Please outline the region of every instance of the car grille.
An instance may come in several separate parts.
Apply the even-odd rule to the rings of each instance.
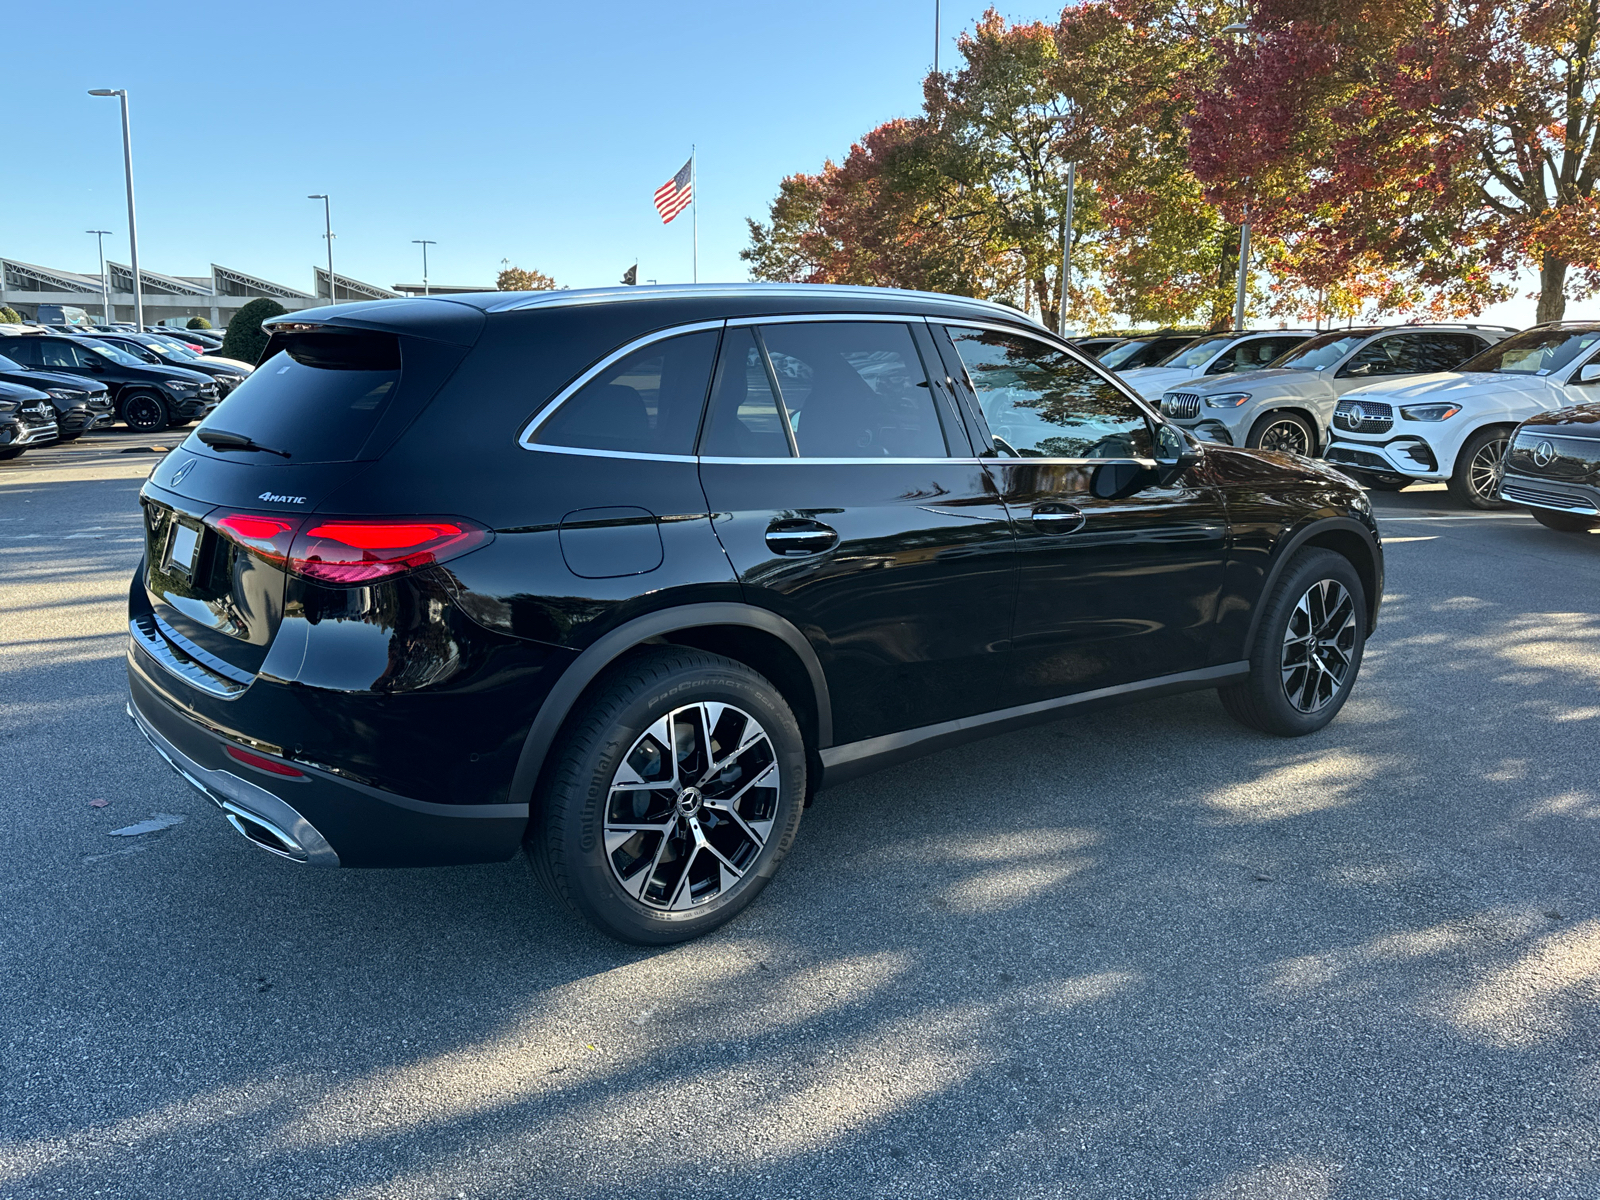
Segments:
[[[1393,465],[1379,455],[1341,445],[1333,445],[1328,448],[1325,455],[1326,460],[1332,463],[1371,468],[1391,473],[1395,471]]]
[[[1586,513],[1595,513],[1597,509],[1592,499],[1579,493],[1547,486],[1530,484],[1515,478],[1508,478],[1503,481],[1501,492],[1503,498],[1510,501],[1541,507]]]
[[[213,382],[202,384],[198,390],[198,394],[201,400],[206,401],[213,401],[219,399],[219,393],[217,385]]]
[[[51,411],[51,406],[42,401],[21,405],[19,412],[24,420],[41,421],[48,419],[48,415]]]
[[[1367,400],[1341,400],[1336,406],[1332,422],[1334,427],[1343,431],[1366,434],[1377,434],[1387,432],[1393,427],[1393,408],[1389,404]]]
[[[1587,478],[1600,466],[1600,440],[1552,436],[1536,427],[1519,432],[1507,454],[1507,466],[1518,473],[1556,478],[1580,479]]]
[[[1169,416],[1180,419],[1189,419],[1198,415],[1200,404],[1200,394],[1194,393],[1173,392],[1165,394],[1162,399],[1162,409]]]

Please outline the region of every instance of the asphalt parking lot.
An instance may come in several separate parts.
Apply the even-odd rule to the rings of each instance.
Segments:
[[[1521,513],[1466,514],[1437,487],[1375,497],[1387,541],[1388,597],[1351,703],[1332,727],[1305,740],[1278,741],[1237,728],[1205,692],[1000,736],[824,792],[777,881],[742,919],[702,942],[655,952],[613,944],[549,902],[522,861],[468,869],[316,873],[255,851],[150,751],[124,715],[125,592],[140,550],[135,492],[166,440],[117,433],[0,465],[0,1175],[0,1197],[782,1197],[1591,1198],[1600,1193],[1600,741],[1600,536],[1555,535]],[[139,837],[110,834],[151,817],[168,827]]]

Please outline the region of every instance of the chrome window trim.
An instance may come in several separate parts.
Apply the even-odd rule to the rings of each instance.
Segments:
[[[768,465],[777,464],[816,465],[852,465],[861,464],[906,465],[961,464],[968,465],[1014,465],[1095,466],[1118,463],[1138,465],[1146,469],[1155,469],[1160,465],[1156,460],[1136,458],[1051,458],[1027,456],[1012,457],[996,456],[981,458],[968,455],[938,458],[883,458],[861,457],[827,458],[752,458],[709,456],[686,460],[716,465]]]
[[[1070,351],[1075,359],[1112,384],[1155,424],[1169,424],[1157,407],[1153,407],[1126,384],[1092,358],[1063,339],[1047,330],[1040,330],[1045,336],[1041,339],[1032,330],[1002,323],[982,320],[958,321],[954,318],[928,317],[929,322],[944,325],[954,324],[1038,338],[1054,348]],[[978,393],[956,346],[956,358],[961,364],[970,394],[976,399]],[[1119,461],[1142,461],[1137,459],[1119,460],[1104,459],[1092,460],[1040,460],[1036,461],[1096,462]],[[987,428],[987,417],[983,423]],[[978,406],[981,416],[981,402]]]
[[[699,461],[694,455],[671,455],[640,452],[606,450],[539,444],[523,444],[524,449],[537,452],[577,455],[591,457],[668,462],[694,463]]]
[[[726,324],[725,319],[689,323],[670,327],[641,336],[604,356],[562,389],[533,414],[524,425],[516,443],[527,450],[554,448],[538,446],[530,440],[568,398],[619,360],[658,341],[683,334],[722,329]],[[658,457],[670,459],[678,456],[658,456],[641,453],[614,451],[589,451],[593,453],[619,457]],[[563,450],[582,450],[574,447],[559,447]]]

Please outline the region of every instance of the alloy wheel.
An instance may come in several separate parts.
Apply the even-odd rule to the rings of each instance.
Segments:
[[[1503,470],[1503,458],[1510,438],[1501,437],[1484,443],[1474,455],[1468,466],[1467,477],[1469,486],[1475,496],[1482,500],[1493,501],[1498,499]]]
[[[616,881],[630,898],[651,909],[669,911],[690,910],[728,892],[753,869],[771,835],[778,810],[780,775],[772,738],[751,715],[729,704],[703,702],[679,707],[659,719],[637,738],[612,776],[604,822],[605,853]]]
[[[1335,699],[1350,673],[1357,633],[1354,599],[1346,588],[1336,580],[1324,579],[1310,585],[1292,611],[1283,640],[1281,663],[1282,684],[1288,700],[1300,712],[1309,714],[1319,711]]]
[[[159,430],[165,426],[164,406],[153,397],[141,394],[130,398],[125,405],[124,418],[131,429],[144,432]]]
[[[1263,431],[1259,443],[1261,449],[1305,455],[1309,454],[1305,429],[1297,421],[1277,421],[1270,425]]]

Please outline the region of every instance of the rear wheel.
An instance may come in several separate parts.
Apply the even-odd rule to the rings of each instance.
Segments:
[[[1226,711],[1243,725],[1279,736],[1301,736],[1325,727],[1342,708],[1360,668],[1368,616],[1360,580],[1348,559],[1322,548],[1308,548],[1294,555],[1266,602],[1250,657],[1250,675],[1245,682],[1218,690]]]
[[[1532,508],[1531,513],[1537,521],[1546,527],[1556,531],[1574,533],[1590,531],[1600,527],[1600,517],[1587,517],[1577,514],[1572,514],[1539,508]]]
[[[169,426],[170,414],[164,401],[152,392],[134,392],[123,400],[122,417],[130,429],[142,433],[160,432]]]
[[[1504,509],[1508,505],[1499,496],[1504,454],[1511,437],[1506,429],[1485,429],[1470,437],[1458,455],[1455,468],[1446,484],[1450,493],[1459,503],[1481,510]]]
[[[1247,447],[1297,454],[1310,457],[1315,453],[1316,438],[1308,422],[1294,414],[1286,412],[1271,412],[1258,419],[1251,429],[1246,442]]]
[[[806,793],[805,746],[795,717],[777,689],[761,675],[733,660],[691,649],[652,646],[619,664],[602,680],[585,709],[570,722],[530,831],[528,851],[536,874],[551,892],[615,938],[641,944],[665,944],[694,938],[727,922],[752,901],[774,874],[798,830]]]

